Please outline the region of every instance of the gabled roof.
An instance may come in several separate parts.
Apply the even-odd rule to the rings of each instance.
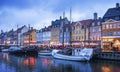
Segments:
[[[23,35],[29,35],[31,32],[36,31],[38,30],[35,29],[31,29],[33,30],[29,30],[28,32],[23,33]]]
[[[82,24],[88,24],[86,25],[91,24],[92,20],[93,19],[86,19],[88,20],[83,20],[79,22]]]
[[[120,21],[112,20],[114,19],[111,19],[107,20],[108,21],[101,23],[104,24],[110,22],[110,23],[113,22],[113,23],[116,22],[120,22]]]
[[[42,32],[51,31],[52,26],[49,26],[44,28],[43,27]]]
[[[27,26],[25,25],[17,29],[18,32],[22,32],[20,31],[25,27]]]
[[[76,26],[74,25],[78,22],[73,22],[72,21],[71,26]]]

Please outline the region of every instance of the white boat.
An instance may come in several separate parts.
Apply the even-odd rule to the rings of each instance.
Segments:
[[[38,52],[39,55],[50,56],[52,55],[52,51],[48,50],[42,50]]]
[[[2,49],[3,54],[4,53],[8,53],[9,51],[9,49]]]
[[[61,53],[61,50],[54,50],[52,51],[52,55],[54,58],[67,60],[78,61],[89,61],[92,57],[93,53],[93,49],[85,48],[84,49],[78,50],[77,49],[78,52],[74,54],[70,55],[65,54]],[[75,53],[76,51],[76,49],[75,51],[73,48],[72,53],[73,51],[74,50]]]

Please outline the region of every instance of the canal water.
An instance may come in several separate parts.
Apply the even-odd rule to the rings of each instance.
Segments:
[[[115,61],[101,60],[93,60],[89,62],[81,62],[67,61],[63,60],[55,59],[51,56],[20,56],[10,55],[6,53],[2,54],[4,53],[0,53],[0,72],[120,72],[120,63],[119,61]]]

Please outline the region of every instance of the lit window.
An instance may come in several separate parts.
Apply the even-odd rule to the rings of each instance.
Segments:
[[[112,29],[112,24],[110,24],[110,29]]]
[[[106,29],[109,29],[109,25],[107,23],[106,25]]]

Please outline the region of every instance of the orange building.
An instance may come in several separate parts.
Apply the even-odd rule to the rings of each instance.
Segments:
[[[24,35],[24,45],[30,45],[28,44],[33,45],[37,44],[36,43],[36,29],[32,29],[30,30],[22,35]]]

